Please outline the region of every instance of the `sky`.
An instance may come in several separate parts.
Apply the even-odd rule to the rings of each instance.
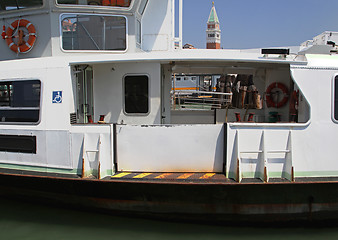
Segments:
[[[193,45],[197,48],[206,48],[206,24],[209,16],[213,1],[215,2],[216,11],[220,22],[221,31],[221,47],[225,49],[241,49],[250,48],[273,47],[298,46],[307,40],[309,40],[325,31],[338,31],[338,0],[235,0],[183,0],[183,44],[188,43]]]

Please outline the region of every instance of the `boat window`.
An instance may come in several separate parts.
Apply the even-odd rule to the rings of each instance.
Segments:
[[[102,6],[121,7],[128,8],[130,5],[132,0],[57,0],[58,5],[59,4],[76,5],[93,5]]]
[[[334,83],[334,118],[337,122],[338,120],[338,74],[335,78]]]
[[[1,0],[0,3],[0,10],[3,11],[16,10],[28,8],[42,6],[43,4],[43,0],[29,0],[31,1],[23,0],[15,0],[17,1],[9,0]]]
[[[39,80],[26,80],[24,81],[8,81],[0,82],[0,122],[16,122],[35,123],[39,121],[40,99],[40,92],[41,84]]]
[[[62,25],[62,48],[65,50],[106,50],[125,51],[127,46],[126,41],[126,18],[122,16],[114,16],[92,15],[63,15],[61,23]]]
[[[140,75],[142,76],[126,76],[124,80],[124,86],[125,102],[124,107],[125,113],[130,114],[147,114],[149,111],[149,81],[148,76],[144,75]]]

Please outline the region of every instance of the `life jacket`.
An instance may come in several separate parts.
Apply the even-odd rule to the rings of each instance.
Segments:
[[[131,1],[127,0],[102,0],[102,5],[105,6],[111,6],[124,7],[128,7],[130,3],[129,2]]]

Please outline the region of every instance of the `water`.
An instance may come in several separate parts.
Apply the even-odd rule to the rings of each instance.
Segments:
[[[41,206],[29,203],[9,200],[4,199],[0,199],[0,239],[13,239],[28,240],[51,239],[64,240],[71,239],[92,240],[101,239],[136,240],[143,239],[152,240],[156,239],[167,240],[179,239],[190,240],[206,240],[221,239],[242,240],[288,239],[306,240],[313,239],[338,239],[338,225],[329,227],[324,226],[320,227],[296,226],[281,227],[277,226],[272,227],[244,226],[220,226],[186,223],[179,223],[113,216],[100,213],[87,212],[46,206]]]

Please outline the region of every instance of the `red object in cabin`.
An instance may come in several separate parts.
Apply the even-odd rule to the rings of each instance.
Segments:
[[[3,31],[1,35],[4,40],[6,36],[6,28],[7,27],[3,26]]]
[[[235,114],[236,118],[236,122],[241,122],[241,120],[240,113],[236,112]]]

